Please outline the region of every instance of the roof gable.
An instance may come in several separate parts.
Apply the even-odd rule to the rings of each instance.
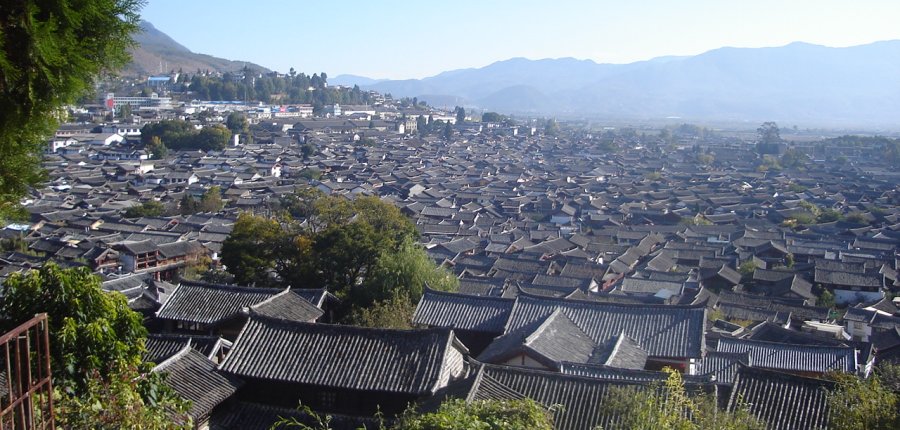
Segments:
[[[526,294],[519,294],[505,329],[506,334],[545,318],[559,308],[568,318],[585,332],[594,342],[599,343],[624,333],[636,341],[645,348],[650,356],[663,357],[701,357],[704,346],[704,338],[705,308],[700,306],[630,305],[531,296]]]

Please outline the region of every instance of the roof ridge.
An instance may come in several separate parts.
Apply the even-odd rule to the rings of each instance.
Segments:
[[[515,302],[514,298],[499,297],[493,296],[483,296],[466,294],[452,291],[443,291],[431,288],[426,283],[423,294],[431,294],[440,296],[455,297],[459,297],[468,299],[489,301],[502,302]]]
[[[527,345],[531,343],[543,334],[543,331],[550,325],[561,315],[562,315],[571,322],[571,321],[559,308],[555,308],[552,313],[545,318],[543,322],[534,329],[534,331],[525,338],[523,343]]]
[[[728,343],[739,343],[744,342],[785,347],[794,347],[811,348],[848,349],[855,350],[855,347],[844,345],[830,345],[808,344],[804,344],[781,342],[760,340],[756,339],[723,337],[719,341],[719,343],[723,342]]]
[[[604,365],[609,365],[609,363],[615,356],[619,349],[622,344],[626,339],[631,341],[639,347],[643,349],[639,342],[627,335],[623,329],[617,337],[616,335],[616,341],[613,346],[613,348],[610,352]]]
[[[190,340],[188,340],[187,344],[174,354],[154,367],[151,371],[160,371],[164,369],[169,366],[182,357],[188,354],[192,349]]]
[[[268,288],[248,286],[224,284],[211,284],[202,282],[198,283],[193,281],[181,281],[178,285],[179,287],[183,285],[190,287],[223,290],[228,290],[234,292],[244,292],[267,293],[278,294],[283,292],[284,290],[277,288]]]
[[[256,310],[260,306],[267,304],[278,298],[290,293],[290,286],[289,286],[277,294],[275,294],[264,300],[249,306],[248,306],[243,309],[252,310]]]
[[[259,321],[263,323],[298,327],[303,326],[312,328],[315,330],[343,330],[360,332],[379,333],[410,334],[422,334],[427,332],[434,333],[453,332],[452,328],[444,327],[439,327],[404,329],[400,329],[369,327],[350,325],[315,323],[287,320],[259,314],[251,314],[248,322],[245,327],[249,325],[251,321]]]
[[[560,303],[568,303],[587,304],[602,307],[609,307],[631,309],[676,309],[680,310],[699,309],[703,309],[707,306],[703,304],[695,305],[692,304],[688,305],[651,304],[637,304],[606,302],[599,302],[590,300],[578,299],[570,299],[535,295],[525,292],[521,292],[516,298],[517,304],[520,298],[525,298],[535,300],[548,301]]]

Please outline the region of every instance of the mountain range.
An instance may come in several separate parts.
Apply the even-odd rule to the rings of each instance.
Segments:
[[[462,106],[511,114],[552,115],[557,117],[644,120],[671,118],[744,122],[775,121],[794,124],[888,126],[895,129],[900,118],[900,39],[844,48],[834,48],[798,42],[774,48],[720,48],[694,56],[664,57],[627,64],[606,64],[570,58],[532,60],[516,58],[496,62],[485,67],[454,70],[423,79],[397,80],[378,80],[360,76],[342,75],[328,79],[332,85],[355,85],[399,97],[417,97],[435,106]],[[180,69],[189,72],[204,70],[223,72],[240,70],[245,66],[264,71],[269,69],[249,62],[229,60],[192,52],[147,22],[141,22],[142,32],[134,37],[138,45],[133,52],[133,61],[125,73],[144,75]]]
[[[599,64],[593,61],[568,58],[533,60],[517,58],[497,62],[481,68],[454,70],[423,79],[377,81],[339,76],[332,80],[398,96],[417,97],[434,105],[459,105],[514,114],[538,114],[577,117],[599,117],[636,119],[677,118],[735,121],[793,121],[801,123],[879,125],[896,124],[900,111],[900,41],[886,41],[846,48],[833,48],[798,42],[776,48],[723,48],[688,57],[665,57],[627,64]]]
[[[218,72],[231,72],[243,69],[246,66],[257,70],[268,71],[266,68],[249,62],[228,60],[204,54],[195,53],[177,42],[147,21],[140,22],[141,31],[134,36],[136,46],[131,50],[132,61],[121,73],[131,76],[143,76],[181,70],[188,72],[194,72],[198,70],[208,70]]]

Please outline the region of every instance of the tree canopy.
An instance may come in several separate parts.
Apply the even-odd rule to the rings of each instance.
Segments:
[[[167,148],[177,150],[221,150],[229,144],[232,136],[232,131],[221,125],[206,126],[199,130],[195,129],[189,122],[181,120],[163,120],[158,123],[145,125],[141,131],[141,139],[143,144],[151,148],[158,144],[157,140]]]
[[[286,76],[277,76],[273,74],[261,74],[257,71],[246,68],[239,73],[225,73],[221,77],[205,75],[198,72],[189,78],[188,89],[198,98],[206,100],[229,101],[237,100],[292,104],[300,103],[313,105],[314,113],[319,113],[326,105],[341,104],[365,104],[371,102],[369,93],[361,91],[357,85],[352,88],[327,86],[327,73],[307,75],[293,70]]]
[[[0,308],[7,318],[18,323],[29,319],[39,312],[48,312],[51,340],[51,365],[57,383],[83,384],[89,374],[96,370],[106,375],[116,363],[136,365],[140,363],[146,331],[142,324],[141,316],[129,308],[125,296],[117,293],[108,293],[101,290],[99,278],[86,267],[62,269],[50,262],[38,270],[33,270],[23,274],[13,274],[4,283],[4,299]]]
[[[632,386],[614,388],[602,407],[608,413],[621,418],[621,428],[655,430],[690,430],[694,429],[749,430],[764,429],[765,425],[751,414],[745,405],[740,405],[733,411],[724,411],[719,409],[714,395],[703,393],[688,393],[680,373],[670,368],[664,368],[669,376],[663,383],[652,384],[648,387]]]
[[[415,240],[418,234],[413,223],[394,206],[375,197],[361,197],[351,200],[336,196],[326,196],[314,189],[304,189],[281,200],[281,218],[275,219],[249,214],[240,215],[230,235],[223,244],[222,261],[238,283],[299,288],[325,288],[342,299],[345,306],[340,316],[346,321],[384,321],[373,314],[363,315],[359,311],[379,304],[383,309],[400,307],[404,312],[411,310],[421,297],[426,284],[436,289],[451,290],[456,288],[458,282],[444,270],[437,267]]]
[[[758,139],[757,144],[757,152],[762,155],[767,154],[778,154],[779,150],[779,146],[782,142],[780,135],[780,130],[775,122],[764,122],[757,130]]]
[[[13,326],[41,312],[48,313],[51,367],[56,401],[55,415],[61,428],[178,428],[189,423],[185,414],[188,406],[164,382],[164,375],[149,372],[149,364],[141,362],[146,334],[141,315],[131,310],[124,295],[116,292],[104,292],[100,286],[100,279],[85,267],[62,269],[50,262],[39,269],[11,275],[3,285],[3,300],[0,311]],[[172,416],[181,416],[181,424],[171,420]]]
[[[893,429],[900,428],[900,414],[897,409],[900,405],[900,387],[897,376],[899,367],[891,364],[881,364],[873,375],[866,379],[861,379],[857,375],[837,373],[828,376],[836,382],[836,388],[829,393],[828,399],[830,427],[834,428],[854,430],[868,430]]]
[[[149,217],[155,217],[163,215],[165,211],[165,208],[163,204],[154,200],[148,200],[140,205],[134,206],[127,209],[124,214],[124,217],[128,218]]]
[[[138,29],[140,0],[98,0],[89,2],[68,0],[52,1],[23,0],[3,3],[0,24],[0,218],[5,218],[17,212],[18,203],[31,187],[42,181],[44,176],[40,168],[43,141],[52,134],[64,105],[73,102],[91,87],[95,79],[103,72],[125,65],[129,58],[128,50],[133,43],[130,35]]]
[[[437,411],[419,415],[412,413],[406,413],[392,429],[397,430],[484,430],[497,429],[520,430],[549,430],[553,429],[552,419],[547,409],[530,399],[525,398],[520,400],[480,400],[469,402],[460,399],[456,399],[444,402]]]

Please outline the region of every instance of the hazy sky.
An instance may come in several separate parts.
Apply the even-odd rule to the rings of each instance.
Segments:
[[[574,57],[604,63],[626,63],[667,55],[693,55],[723,46],[746,47],[780,46],[796,41],[839,47],[857,45],[883,40],[900,39],[900,1],[896,0],[565,0],[521,1],[493,0],[379,0],[149,0],[142,13],[142,17],[192,51],[237,60],[247,60],[285,73],[291,67],[304,73],[325,72],[332,76],[349,73],[376,78],[421,78],[449,70],[483,66],[513,57],[540,58]]]

